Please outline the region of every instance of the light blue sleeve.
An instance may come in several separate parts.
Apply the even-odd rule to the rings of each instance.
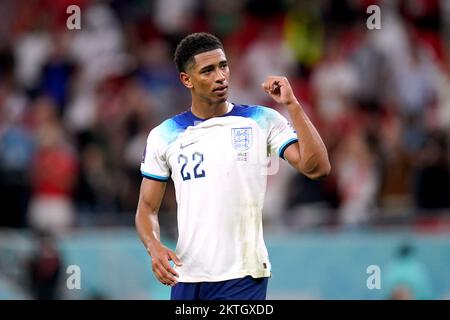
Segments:
[[[269,127],[269,134],[268,139],[269,149],[271,154],[278,154],[284,160],[284,151],[292,144],[298,142],[297,134],[296,132],[287,119],[277,111],[269,108],[264,108],[267,110],[265,111]]]
[[[144,151],[142,159],[140,168],[142,176],[150,179],[164,182],[169,180],[170,173],[170,169],[167,163],[166,158],[164,153],[165,147],[165,142],[162,136],[158,127],[151,131],[148,137]]]

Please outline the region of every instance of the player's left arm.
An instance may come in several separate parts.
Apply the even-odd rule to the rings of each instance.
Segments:
[[[280,76],[269,76],[262,85],[263,89],[277,102],[285,106],[289,113],[292,124],[297,133],[298,143],[294,143],[287,147],[284,153],[285,159],[295,168],[303,174],[312,179],[317,179],[329,174],[331,168],[326,148],[319,134],[295,96],[287,78]]]

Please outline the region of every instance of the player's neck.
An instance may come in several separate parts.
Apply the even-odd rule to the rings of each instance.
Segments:
[[[191,110],[192,113],[197,117],[201,119],[208,119],[214,117],[223,115],[227,113],[228,111],[228,104],[226,101],[218,104],[209,104],[205,102],[201,103],[196,102],[192,101]]]

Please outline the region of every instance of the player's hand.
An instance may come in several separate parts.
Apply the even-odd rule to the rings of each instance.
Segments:
[[[278,103],[286,105],[290,105],[298,102],[295,96],[288,80],[286,77],[278,76],[268,76],[265,81],[262,85],[263,90],[268,94]]]
[[[178,266],[182,265],[180,260],[173,251],[161,244],[157,244],[156,246],[152,248],[149,252],[151,256],[152,260],[152,270],[159,281],[164,284],[172,286],[176,284],[177,282],[178,273],[172,268],[169,262],[171,260]]]

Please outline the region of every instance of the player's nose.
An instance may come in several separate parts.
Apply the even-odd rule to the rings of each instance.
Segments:
[[[219,69],[217,73],[216,71],[216,78],[215,82],[218,83],[219,83],[223,84],[226,80],[226,76],[224,72],[220,70]]]

